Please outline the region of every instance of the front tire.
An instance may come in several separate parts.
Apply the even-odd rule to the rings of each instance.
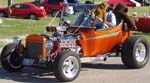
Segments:
[[[2,11],[0,11],[0,17],[5,17],[6,16],[4,12]]]
[[[30,19],[37,20],[38,18],[36,14],[31,13],[28,18]]]
[[[10,72],[15,72],[19,71],[23,68],[22,61],[23,60],[21,56],[18,55],[20,54],[18,54],[16,49],[14,48],[16,47],[15,44],[11,43],[7,45],[3,48],[1,55],[1,59],[0,57],[1,61],[1,64],[3,68]]]
[[[66,82],[74,80],[78,75],[80,71],[81,65],[79,56],[75,53],[70,51],[66,51],[64,52],[63,52],[59,55],[57,57],[55,61],[54,62],[54,74],[55,76],[59,81]]]
[[[144,37],[140,36],[132,36],[134,37],[129,37],[125,42],[122,48],[122,56],[121,54],[122,61],[127,67],[136,69],[144,67],[147,63],[149,59],[150,49],[149,50],[149,45],[147,41]]]

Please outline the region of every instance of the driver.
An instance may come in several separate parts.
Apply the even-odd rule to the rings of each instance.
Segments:
[[[92,6],[84,7],[84,12],[81,14],[79,16],[75,22],[75,24],[73,25],[79,26],[83,26],[92,27],[94,19],[94,14],[93,16],[91,11],[94,7],[94,5],[90,5]],[[90,1],[86,1],[85,4],[92,4],[94,3]]]

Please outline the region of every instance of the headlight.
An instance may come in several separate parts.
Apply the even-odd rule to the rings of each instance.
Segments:
[[[48,40],[46,43],[46,46],[45,46],[47,50],[51,49],[53,46],[53,41],[52,40]]]
[[[13,39],[13,43],[17,45],[21,42],[21,38],[19,37],[14,37]]]

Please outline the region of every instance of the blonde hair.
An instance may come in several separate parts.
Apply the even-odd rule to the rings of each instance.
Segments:
[[[106,17],[106,11],[109,6],[107,2],[103,2],[105,3],[102,3],[98,5],[97,4],[97,8],[92,10],[93,13],[94,11],[95,16],[99,17],[97,18],[102,18],[105,23],[107,18]]]

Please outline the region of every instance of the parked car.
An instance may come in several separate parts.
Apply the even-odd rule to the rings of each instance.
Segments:
[[[71,4],[70,6],[68,9],[68,6],[66,7],[66,11],[67,13],[70,9],[69,8],[72,7],[74,8],[71,8],[72,9],[75,11],[77,9],[73,7],[77,6],[76,5],[80,4],[80,1],[78,0],[35,0],[32,2],[27,2],[30,3],[35,4],[37,6],[43,6],[45,9],[47,13],[49,13],[54,17],[58,11],[62,10],[64,4]]]
[[[81,12],[75,14],[67,15],[63,15],[63,11],[61,17],[61,18],[59,26],[54,26],[52,22],[51,22],[50,26],[47,27],[46,30],[53,33],[52,35],[40,34],[30,34],[26,37],[25,42],[24,44],[22,39],[18,37],[14,37],[14,41],[13,42],[8,44],[2,49],[0,61],[3,68],[10,72],[16,72],[21,70],[25,67],[23,66],[33,67],[37,66],[40,67],[47,68],[47,70],[54,72],[55,77],[60,81],[66,82],[75,80],[78,76],[80,72],[82,62],[87,62],[95,60],[101,61],[105,61],[109,54],[113,53],[120,54],[121,52],[121,59],[125,66],[135,69],[142,68],[146,65],[149,59],[150,49],[148,41],[143,37],[141,36],[132,36],[131,30],[129,28],[125,27],[123,21],[120,22],[116,27],[108,29],[101,29],[99,30],[95,29],[95,23],[89,22],[89,24],[93,24],[91,27],[87,26],[75,26],[74,23],[76,19],[77,19]],[[86,21],[91,18],[85,17],[86,19],[80,24],[86,23]],[[51,21],[55,21],[54,19]],[[85,8],[80,8],[83,9]]]
[[[11,16],[21,17],[25,18],[34,19],[38,19],[46,16],[46,13],[44,7],[43,9],[36,6],[32,4],[26,3],[20,3],[12,5],[10,9],[12,10],[10,10],[11,12]],[[5,8],[0,8],[0,17],[7,17],[8,15],[9,8],[7,7]]]
[[[142,17],[138,18],[138,21],[136,22],[137,30],[140,31],[144,32],[145,33],[150,33],[150,27],[149,29],[150,23],[150,18],[148,17]]]

